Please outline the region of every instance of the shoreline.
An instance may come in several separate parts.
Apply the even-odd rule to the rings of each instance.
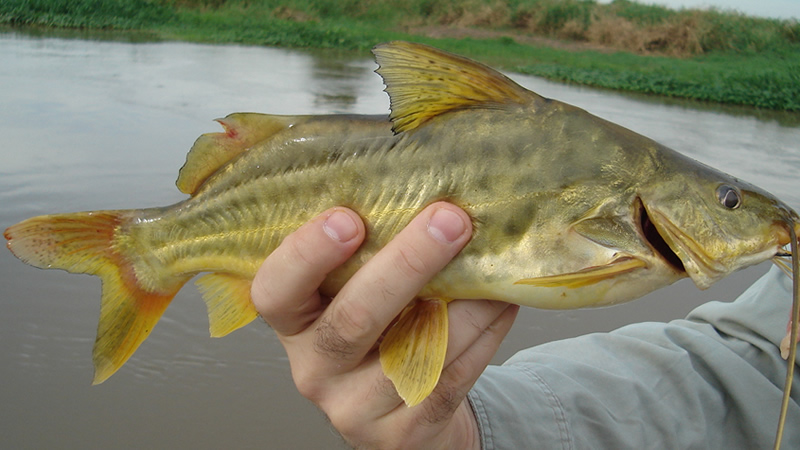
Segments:
[[[269,1],[242,4],[234,0],[164,2],[145,0],[111,0],[105,11],[87,10],[86,5],[92,0],[51,0],[42,2],[62,9],[25,11],[22,0],[12,0],[0,7],[0,31],[42,31],[75,30],[90,37],[95,30],[106,36],[117,33],[134,40],[177,41],[333,50],[366,55],[374,44],[396,39],[416,41],[469,57],[494,67],[562,82],[670,98],[680,98],[715,104],[739,105],[759,110],[800,111],[800,47],[790,39],[786,45],[765,51],[715,51],[680,57],[657,52],[638,53],[591,42],[565,38],[561,35],[544,36],[520,29],[464,22],[463,17],[450,24],[409,24],[410,19],[392,19],[348,11],[325,15],[316,10],[268,6]],[[655,12],[667,15],[679,13],[661,7]],[[623,6],[652,8],[630,2],[622,1]],[[732,15],[730,20],[758,20]],[[455,5],[463,0],[449,0]],[[328,0],[317,0],[318,5]]]

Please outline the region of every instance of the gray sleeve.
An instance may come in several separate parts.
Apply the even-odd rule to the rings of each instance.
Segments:
[[[484,449],[555,448],[771,448],[776,430],[786,365],[779,355],[778,344],[784,335],[791,305],[791,280],[774,268],[732,303],[711,302],[698,307],[686,319],[666,323],[642,323],[621,328],[610,333],[599,333],[546,344],[519,352],[501,366],[489,366],[468,395],[479,424]],[[796,374],[783,448],[800,448],[800,382]]]

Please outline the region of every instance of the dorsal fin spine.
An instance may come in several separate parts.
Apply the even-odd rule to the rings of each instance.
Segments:
[[[391,118],[395,133],[413,130],[435,117],[448,112],[473,108],[506,107],[510,105],[528,105],[542,98],[519,85],[500,73],[480,63],[421,44],[396,41],[376,46],[373,50],[380,68],[375,71],[383,78],[390,98]]]

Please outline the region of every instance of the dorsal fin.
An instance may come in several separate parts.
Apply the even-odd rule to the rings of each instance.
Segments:
[[[452,111],[470,108],[485,108],[511,104],[528,104],[540,96],[522,87],[497,71],[477,62],[425,45],[399,41],[377,45],[372,50],[379,65],[376,71],[383,79],[390,97],[391,119],[396,133],[415,129],[437,115]]]
[[[252,113],[233,113],[222,119],[215,119],[224,127],[224,132],[203,134],[197,139],[187,155],[186,162],[180,170],[176,185],[181,192],[193,195],[204,181],[221,167],[252,146],[282,130],[286,129],[301,120],[303,116],[282,116]]]

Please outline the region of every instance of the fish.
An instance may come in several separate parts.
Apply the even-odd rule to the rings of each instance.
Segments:
[[[537,308],[564,309],[604,306],[629,301],[688,276],[700,290],[745,267],[771,259],[798,278],[798,213],[770,193],[683,155],[648,138],[568,104],[540,96],[481,63],[422,44],[394,41],[372,48],[390,100],[390,115],[279,115],[238,112],[218,120],[224,131],[201,135],[190,149],[175,185],[189,197],[171,206],[58,214],[32,217],[4,230],[7,246],[17,258],[35,267],[96,275],[102,279],[101,312],[93,352],[94,384],[102,383],[123,366],[152,330],[176,293],[194,276],[208,310],[210,335],[219,338],[249,323],[258,316],[250,298],[250,286],[259,266],[287,235],[324,210],[336,205],[354,209],[365,221],[366,239],[354,256],[326,278],[319,291],[331,297],[424,207],[439,200],[454,203],[470,214],[474,232],[469,244],[409,304],[385,335],[379,347],[381,367],[409,408],[422,402],[439,382],[447,346],[447,306],[454,299],[493,299]],[[797,340],[797,282],[788,342],[792,362]]]

